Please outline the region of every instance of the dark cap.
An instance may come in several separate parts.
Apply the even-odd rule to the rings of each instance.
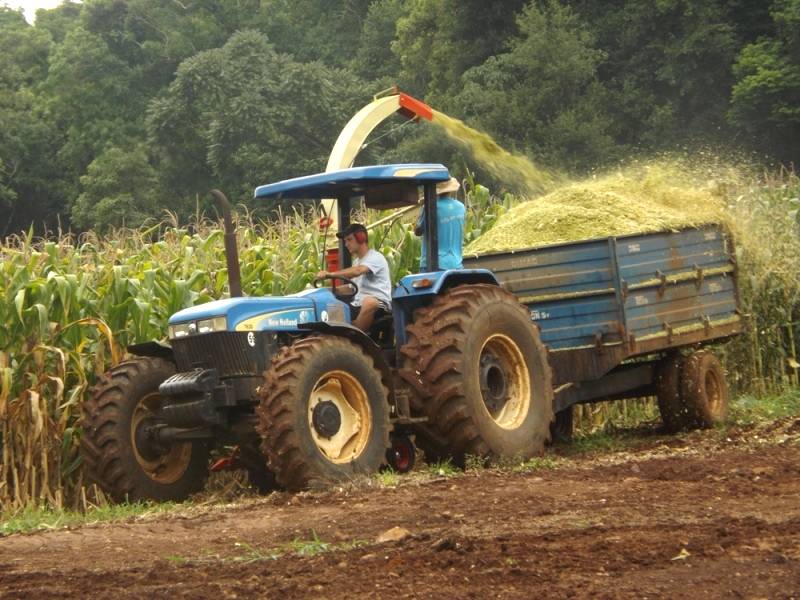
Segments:
[[[342,239],[348,235],[354,234],[359,231],[367,233],[367,229],[364,225],[357,223],[351,223],[342,231],[335,233],[338,238]]]

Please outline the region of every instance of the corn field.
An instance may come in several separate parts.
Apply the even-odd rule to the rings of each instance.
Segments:
[[[215,222],[197,218],[187,227],[172,219],[146,229],[117,231],[103,237],[61,235],[42,240],[24,234],[6,239],[0,250],[3,300],[0,307],[0,510],[3,514],[25,507],[83,508],[86,503],[78,448],[81,402],[97,376],[124,356],[126,344],[165,338],[167,318],[177,310],[227,295],[227,279],[221,227]],[[797,338],[800,297],[798,217],[800,182],[793,172],[783,172],[730,186],[726,192],[733,221],[740,224],[736,232],[742,303],[751,323],[748,332],[723,349],[732,384],[739,390],[765,392],[798,382]],[[255,223],[248,217],[239,218],[238,229],[243,293],[254,296],[291,294],[304,288],[320,268],[325,241],[314,216],[305,220],[296,215],[276,223]],[[412,234],[414,214],[375,227],[371,234],[371,244],[387,256],[394,281],[417,268],[421,241]],[[515,202],[509,195],[499,199],[471,181],[465,235],[467,243],[480,236]],[[578,416],[585,427],[596,427],[629,411],[650,414],[652,407],[625,404],[620,407],[586,407]],[[370,223],[382,215],[368,215]]]
[[[724,349],[731,379],[739,389],[760,393],[766,393],[787,385],[798,385],[798,374],[797,335],[800,330],[800,205],[800,178],[792,171],[783,171],[773,175],[766,175],[762,181],[752,183],[731,199],[730,209],[738,226],[737,235],[737,260],[740,271],[740,289],[743,311],[747,317],[749,326],[746,334],[735,340]]]
[[[228,292],[222,229],[217,223],[196,218],[189,228],[166,222],[140,231],[119,230],[103,238],[90,234],[76,238],[66,235],[43,240],[25,236],[9,237],[0,250],[3,296],[0,306],[0,501],[3,511],[31,505],[77,508],[83,503],[80,459],[78,455],[80,403],[97,376],[122,358],[128,344],[166,337],[167,318],[180,309],[223,297]],[[237,225],[244,294],[253,296],[282,295],[303,290],[320,268],[325,240],[313,216],[306,221],[295,215],[276,224],[256,223],[244,218]],[[394,220],[372,230],[372,242],[387,258],[395,281],[418,267],[420,242],[413,234],[413,215],[404,221]],[[469,212],[468,237],[475,237],[492,225],[504,205],[490,198],[487,189],[476,187],[475,201],[481,208]]]

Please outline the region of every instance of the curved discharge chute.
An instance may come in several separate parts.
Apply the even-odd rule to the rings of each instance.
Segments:
[[[432,120],[433,112],[428,105],[392,87],[389,95],[376,96],[372,102],[364,107],[350,119],[339,135],[331,153],[326,168],[326,172],[334,171],[351,167],[358,153],[363,146],[370,133],[381,123],[397,112],[410,119],[416,120],[421,119]],[[326,199],[321,202],[326,214],[331,218],[330,226],[333,231],[338,231],[338,218],[335,199]]]

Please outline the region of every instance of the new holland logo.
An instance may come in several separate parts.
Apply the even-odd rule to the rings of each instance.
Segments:
[[[269,317],[267,320],[267,325],[274,327],[296,327],[298,323],[297,319],[294,319],[282,317]]]
[[[254,332],[250,331],[252,332],[248,332],[247,336],[247,340],[248,344],[252,347],[255,347],[256,341]]]

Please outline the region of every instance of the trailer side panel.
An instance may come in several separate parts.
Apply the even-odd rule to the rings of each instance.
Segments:
[[[735,334],[741,329],[735,267],[730,240],[720,226],[708,226],[703,228],[615,237],[539,247],[513,252],[491,254],[465,259],[465,268],[485,268],[493,271],[502,285],[517,295],[529,308],[532,320],[540,327],[542,339],[550,349],[557,382],[595,380],[629,358],[673,348],[682,344],[695,344]]]

